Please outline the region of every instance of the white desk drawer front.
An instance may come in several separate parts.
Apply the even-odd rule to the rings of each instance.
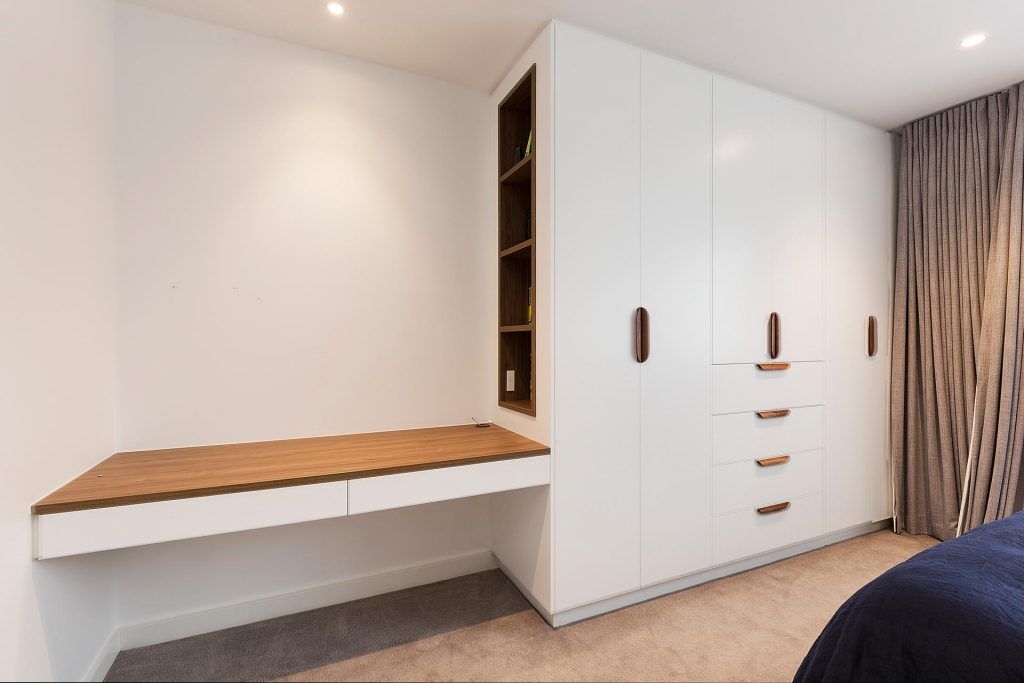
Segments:
[[[823,494],[816,494],[791,500],[789,509],[769,514],[761,514],[755,509],[745,509],[718,516],[713,518],[713,562],[718,565],[785,546],[818,536],[823,533]]]
[[[778,457],[789,459],[784,462],[760,464],[755,460],[716,466],[713,471],[713,513],[717,515],[734,511],[759,507],[823,491],[823,451],[817,450]]]
[[[760,410],[767,407],[776,408],[820,405],[824,403],[824,364],[820,362],[800,362],[788,364],[788,368],[779,370],[761,369],[755,364],[713,365],[713,379],[712,410],[714,414],[736,413]],[[787,365],[765,363],[765,368]]]
[[[343,516],[347,514],[348,481],[340,481],[254,491],[42,515],[36,516],[36,559],[43,559],[108,550]]]
[[[822,406],[791,409],[788,415],[780,417],[761,417],[755,412],[717,415],[712,418],[712,439],[713,463],[718,465],[823,448],[823,429],[824,411]],[[765,410],[780,408],[780,406],[764,406]]]
[[[491,462],[359,479],[350,481],[349,513],[357,514],[543,485],[550,484],[550,455],[543,455]]]

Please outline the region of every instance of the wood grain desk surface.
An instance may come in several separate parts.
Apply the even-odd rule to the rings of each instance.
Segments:
[[[31,512],[38,515],[335,481],[548,454],[551,448],[497,426],[479,428],[474,425],[457,426],[224,445],[117,453],[36,503]]]

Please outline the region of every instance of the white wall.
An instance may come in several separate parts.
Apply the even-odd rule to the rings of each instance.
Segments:
[[[0,9],[0,267],[0,511],[0,680],[79,678],[113,629],[113,599],[109,557],[95,556],[41,563],[31,561],[31,503],[112,452],[114,445],[114,266],[115,226],[112,151],[113,0],[77,0],[70,2],[3,0]]]
[[[488,99],[484,95],[419,76],[123,4],[118,11],[118,149],[121,208],[119,287],[119,437],[122,448],[136,449],[464,423],[494,403],[480,382],[493,325],[483,325],[492,262],[479,256],[492,237],[491,174],[484,175],[486,151],[492,146]]]
[[[414,75],[121,3],[117,13],[117,145],[119,202],[119,450],[295,437],[465,423],[474,415],[491,416],[494,397],[483,377],[490,376],[493,317],[480,312],[490,309],[493,234],[490,102],[486,95]],[[489,506],[485,498],[109,553],[118,567],[118,624],[134,624],[489,548]]]

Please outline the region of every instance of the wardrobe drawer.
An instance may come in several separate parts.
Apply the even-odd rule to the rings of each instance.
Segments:
[[[713,469],[713,514],[717,515],[747,508],[763,506],[785,500],[790,500],[814,493],[820,493],[823,489],[823,450],[818,450],[777,457],[773,463],[769,458],[747,461],[718,466]]]
[[[759,410],[768,407],[791,407],[820,405],[824,403],[824,364],[820,362],[801,362],[788,364],[742,364],[713,366],[712,413],[717,414],[735,413]],[[769,369],[789,365],[784,369]]]
[[[713,560],[715,564],[722,564],[782,547],[818,536],[823,533],[823,493],[788,500],[781,500],[776,503],[789,502],[790,508],[764,515],[753,507],[713,517]]]
[[[820,406],[788,409],[788,415],[777,417],[761,417],[757,412],[751,412],[712,416],[712,437],[713,465],[751,460],[778,455],[791,455],[798,452],[823,448],[823,423],[824,409]],[[765,410],[778,407],[764,406]]]

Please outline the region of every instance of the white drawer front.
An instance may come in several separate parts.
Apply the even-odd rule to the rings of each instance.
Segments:
[[[45,559],[253,529],[343,516],[347,514],[348,481],[340,481],[263,490],[42,515],[36,517],[36,559]]]
[[[752,508],[733,512],[713,518],[713,560],[715,564],[722,564],[782,547],[818,536],[823,533],[823,494],[816,494],[790,501],[791,505],[789,509],[771,514],[761,514]]]
[[[349,513],[357,514],[543,485],[550,484],[550,455],[542,455],[515,459],[358,479],[350,481]]]
[[[766,408],[778,408],[820,405],[824,403],[824,364],[820,362],[791,363],[787,370],[769,371],[759,369],[755,364],[717,365],[713,367],[713,391],[712,410],[714,414],[721,414],[754,411]]]
[[[713,463],[717,465],[818,449],[823,448],[823,407],[793,408],[788,416],[771,419],[763,419],[753,412],[722,415],[712,417]],[[782,406],[765,406],[764,408],[779,408]]]
[[[817,450],[792,455],[787,463],[761,467],[756,461],[739,462],[715,467],[713,471],[713,513],[717,515],[743,509],[754,508],[797,498],[823,490],[823,451]]]

